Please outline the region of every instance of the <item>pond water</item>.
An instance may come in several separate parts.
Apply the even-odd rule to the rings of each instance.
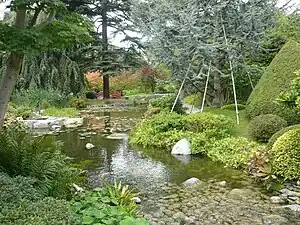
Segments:
[[[149,149],[141,151],[128,145],[128,130],[134,124],[135,120],[140,118],[144,109],[127,109],[117,112],[88,111],[81,113],[85,118],[85,127],[78,130],[62,133],[56,138],[64,142],[64,152],[77,162],[91,160],[88,170],[88,176],[87,185],[91,187],[101,186],[101,179],[111,180],[115,178],[136,189],[141,193],[142,203],[141,209],[152,224],[255,224],[300,224],[299,214],[284,210],[270,203],[264,189],[241,171],[230,169],[221,164],[213,162],[206,158],[194,156],[188,157],[174,157],[169,152],[162,150]],[[180,184],[191,177],[195,177],[205,182],[204,186],[193,189],[183,188]],[[123,138],[118,140],[108,139],[106,132],[110,130],[123,133]],[[95,145],[94,149],[88,150],[84,147],[88,143]],[[215,184],[221,181],[226,181],[226,187]],[[242,193],[232,193],[234,190]]]

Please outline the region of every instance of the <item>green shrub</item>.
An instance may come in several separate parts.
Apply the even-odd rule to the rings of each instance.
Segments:
[[[108,224],[112,225],[127,224],[126,221],[133,222],[128,224],[136,224],[147,225],[148,223],[144,220],[135,218],[136,214],[136,210],[137,206],[134,202],[130,200],[134,195],[127,187],[120,184],[116,184],[113,186],[107,184],[106,188],[98,188],[90,192],[85,192],[75,198],[72,204],[71,208],[75,215],[76,220],[76,224]],[[125,199],[127,201],[122,201]]]
[[[23,119],[27,119],[31,117],[33,113],[33,109],[31,107],[27,106],[24,106],[20,105],[22,106],[11,107],[9,111],[11,113],[16,117],[22,117]]]
[[[87,104],[85,100],[80,98],[75,98],[71,100],[71,106],[77,109],[82,109],[87,107]]]
[[[218,136],[222,137],[232,133],[233,131],[234,126],[234,122],[229,118],[223,115],[219,115],[211,113],[194,113],[196,114],[191,114],[184,117],[183,121],[185,125],[186,130],[198,133],[201,132],[209,130],[215,130],[215,134]]]
[[[61,117],[69,117],[73,118],[78,117],[78,112],[76,108],[61,108],[52,107],[45,109],[42,113],[42,115],[46,116]]]
[[[184,125],[182,119],[180,115],[176,113],[172,113],[164,111],[160,113],[144,120],[136,125],[133,129],[130,136],[130,143],[136,145],[140,145],[144,147],[154,146],[155,147],[165,147],[169,146],[173,141],[167,140],[171,134],[173,139],[176,132],[183,129]],[[171,131],[175,130],[173,133]]]
[[[50,105],[56,107],[67,107],[70,105],[70,101],[72,97],[71,95],[64,94],[57,90],[50,89],[44,90],[46,89],[27,89],[29,90],[18,91],[14,92],[11,99],[12,102],[19,106],[23,105],[33,107],[43,108],[41,107],[44,106],[45,102]]]
[[[299,111],[294,110],[286,108],[282,105],[276,103],[276,99],[279,97],[280,93],[288,89],[292,80],[297,76],[294,72],[300,68],[300,44],[294,41],[290,41],[285,44],[269,66],[266,71],[263,75],[253,91],[250,96],[247,103],[246,110],[248,117],[253,118],[259,115],[266,114],[273,114],[278,115],[282,117],[290,124],[294,124],[300,121]]]
[[[144,112],[144,117],[147,118],[153,117],[152,116],[160,113],[161,112],[161,108],[157,108],[149,107],[145,113]]]
[[[179,141],[184,138],[190,139],[194,134],[195,133],[179,130],[169,130],[169,131],[161,133],[157,133],[156,135],[151,138],[151,142],[152,142],[150,146],[161,148],[168,150],[172,149],[173,146]]]
[[[282,118],[280,116],[269,114],[265,115],[261,115],[256,117],[251,121],[250,120],[248,131],[249,137],[253,140],[258,141],[263,143],[267,143],[271,136],[278,131],[287,126],[287,122]]]
[[[200,107],[202,102],[201,101],[201,97],[200,93],[198,93],[196,94],[190,95],[184,98],[184,102],[190,104],[190,105],[194,105],[196,107]]]
[[[96,92],[92,91],[89,91],[85,93],[87,99],[97,99],[97,95]]]
[[[162,110],[171,111],[172,108],[175,101],[176,97],[175,95],[167,95],[165,96],[153,99],[150,100],[150,105],[154,108],[161,108]],[[182,105],[182,102],[178,99],[176,103],[174,108],[174,112],[180,114],[184,113]]]
[[[60,150],[62,146],[60,142],[55,142],[52,136],[33,138],[32,135],[26,133],[22,130],[16,129],[9,127],[10,128],[3,129],[0,134],[0,171],[7,173],[11,176],[17,176],[17,175],[34,177],[37,181],[36,184],[39,189],[48,196],[60,197],[64,198],[70,196],[72,184],[79,181],[79,170],[72,167],[66,156],[62,154]]]
[[[249,141],[245,138],[228,137],[230,138],[225,138],[215,142],[212,147],[213,148],[208,149],[208,156],[214,160],[215,161],[221,162],[230,167],[237,168],[243,168],[247,166],[250,162],[250,161],[258,146],[257,143]]]
[[[213,143],[217,140],[215,137],[211,137],[209,133],[208,135],[206,131],[205,133],[199,133],[191,135],[189,139],[191,146],[192,154],[201,154],[206,155],[209,148],[211,148]]]
[[[272,136],[269,140],[267,145],[267,149],[271,149],[276,141],[277,141],[278,138],[282,136],[282,135],[288,131],[296,129],[300,129],[300,124],[296,124],[296,125],[289,126],[284,128],[280,130],[274,134]]]
[[[63,200],[59,200],[52,198],[44,198],[44,195],[39,190],[35,188],[36,180],[31,178],[18,176],[14,178],[9,177],[6,173],[0,173],[0,224],[13,225],[41,225],[56,224],[60,225],[73,224],[71,214],[69,213],[69,203]]]
[[[226,110],[236,110],[236,105],[234,104],[225,104],[227,105],[223,105],[221,108],[221,109]],[[241,104],[237,104],[238,108],[238,110],[243,110],[247,107],[245,105]]]
[[[278,138],[276,142],[275,142],[271,151],[272,161],[271,159],[272,168],[273,172],[278,175],[282,177],[286,180],[299,180],[300,178],[300,129],[296,129],[288,131]]]

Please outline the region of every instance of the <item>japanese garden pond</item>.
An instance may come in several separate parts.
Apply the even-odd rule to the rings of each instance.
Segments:
[[[87,175],[87,186],[92,187],[101,186],[101,179],[111,180],[115,179],[139,191],[142,202],[140,209],[151,224],[171,225],[188,224],[247,224],[251,225],[260,224],[270,225],[275,224],[300,224],[300,214],[270,202],[270,197],[265,189],[241,171],[227,168],[206,158],[196,156],[184,157],[174,157],[169,152],[155,149],[139,150],[128,145],[128,131],[137,119],[141,118],[144,108],[124,108],[124,110],[113,110],[93,109],[82,112],[82,116],[85,118],[84,127],[74,130],[61,133],[55,138],[64,142],[64,151],[70,157],[74,158],[75,162],[90,160]],[[200,184],[193,187],[184,187],[180,184],[193,176],[201,180]],[[110,139],[106,133],[109,129],[122,134]],[[85,147],[87,143],[92,143],[96,147],[88,151]]]

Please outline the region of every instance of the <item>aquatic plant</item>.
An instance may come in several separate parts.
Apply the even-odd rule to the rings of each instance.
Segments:
[[[74,213],[74,216],[76,220],[76,224],[104,224],[117,225],[121,224],[125,225],[129,224],[146,225],[149,223],[142,219],[136,219],[136,203],[130,199],[136,195],[127,187],[115,181],[113,185],[108,184],[110,183],[105,182],[105,188],[97,188],[92,191],[89,191],[82,193],[74,198],[71,208]]]

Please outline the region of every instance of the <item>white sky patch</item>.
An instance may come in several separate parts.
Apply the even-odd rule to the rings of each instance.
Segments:
[[[124,39],[125,36],[123,34],[119,34],[117,35],[113,38],[111,34],[114,30],[113,29],[109,29],[110,37],[110,43],[119,47],[128,47],[128,43],[124,43],[120,42]],[[4,3],[0,3],[0,20],[2,20],[5,12],[10,11],[6,7],[10,4],[11,0],[9,0]],[[290,6],[293,8],[297,8],[298,6],[300,9],[300,0],[292,0],[289,5]],[[278,0],[278,7],[280,7],[284,5],[289,1],[287,0]],[[133,32],[129,32],[127,33],[131,36],[141,36],[138,34]]]

